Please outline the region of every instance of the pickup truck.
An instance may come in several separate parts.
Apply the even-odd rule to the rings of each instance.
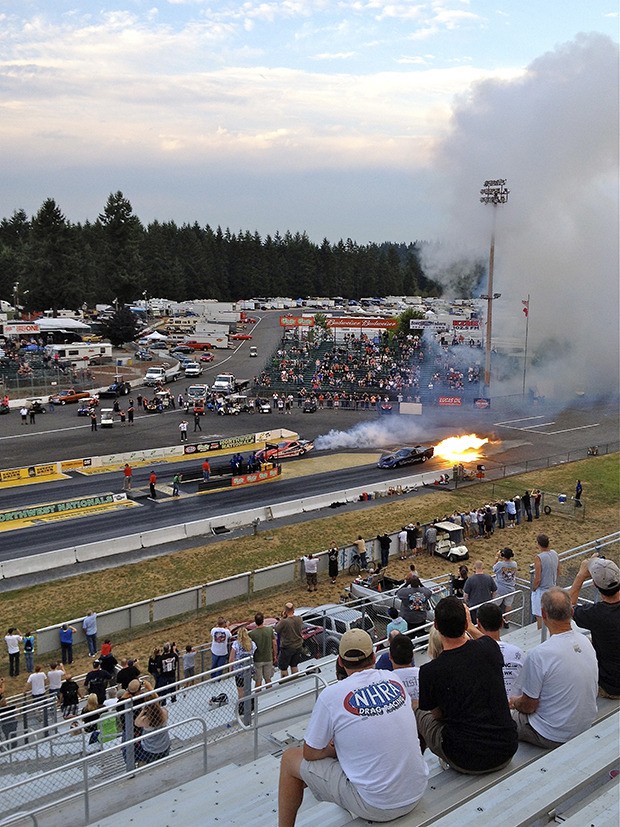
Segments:
[[[249,380],[237,380],[233,374],[218,374],[212,386],[212,391],[216,393],[221,393],[226,395],[241,391],[249,385]]]
[[[182,343],[183,347],[187,347],[197,351],[206,351],[212,349],[212,344],[195,340],[189,340]]]

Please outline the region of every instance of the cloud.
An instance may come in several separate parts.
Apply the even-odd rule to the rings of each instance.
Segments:
[[[348,52],[330,53],[320,53],[313,56],[313,59],[318,61],[329,60],[347,60],[357,55],[357,53],[353,51]]]

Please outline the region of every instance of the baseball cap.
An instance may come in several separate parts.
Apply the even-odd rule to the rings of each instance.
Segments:
[[[129,682],[127,689],[130,694],[135,694],[139,692],[141,688],[141,684],[139,680],[135,679]]]
[[[100,661],[98,660],[94,660],[92,663],[93,666],[100,666]]]
[[[369,657],[373,652],[373,642],[369,635],[366,631],[359,629],[351,629],[343,634],[339,644],[339,655],[345,660],[352,662],[357,662],[362,661]]]
[[[617,587],[620,583],[620,570],[618,566],[614,561],[608,559],[597,557],[593,557],[589,562],[588,566],[594,585],[601,589],[612,589]]]

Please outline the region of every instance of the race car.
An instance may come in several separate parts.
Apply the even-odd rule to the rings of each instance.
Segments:
[[[56,405],[61,405],[78,402],[80,400],[90,397],[90,393],[86,391],[78,391],[72,388],[69,389],[61,390],[58,394],[52,395],[48,399]]]
[[[434,455],[434,448],[432,447],[418,445],[413,447],[403,447],[392,453],[386,454],[382,456],[376,466],[384,469],[398,468],[403,466],[420,462],[424,463]]]
[[[314,448],[314,442],[307,440],[301,439],[299,440],[286,440],[276,443],[266,443],[265,448],[256,452],[256,457],[259,462],[269,462],[303,455]]]

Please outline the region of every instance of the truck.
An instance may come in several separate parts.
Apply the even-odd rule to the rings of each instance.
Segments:
[[[237,380],[233,374],[218,374],[212,386],[212,391],[216,393],[230,394],[245,389],[249,384],[249,380]]]
[[[187,389],[186,395],[188,399],[193,403],[197,401],[205,401],[208,393],[208,384],[191,384]]]
[[[166,381],[166,373],[164,368],[159,366],[154,366],[147,369],[144,379],[144,384],[148,386],[155,386]]]
[[[183,340],[182,345],[190,348],[197,351],[207,351],[213,348],[213,346],[210,342],[206,341],[200,341],[193,339],[185,341]]]

